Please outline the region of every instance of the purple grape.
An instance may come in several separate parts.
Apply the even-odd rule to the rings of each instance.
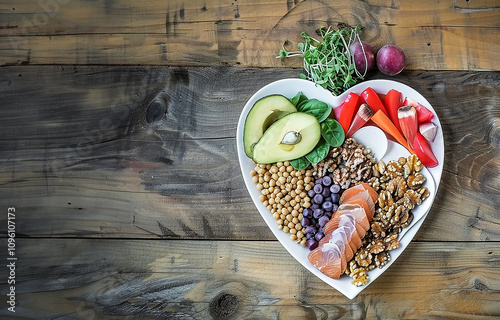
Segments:
[[[313,211],[319,208],[320,208],[319,204],[313,203],[310,207],[310,209],[314,210]]]
[[[331,218],[334,212],[335,211],[330,210],[332,211],[327,211],[325,212],[325,216],[328,216],[326,217]]]
[[[317,233],[316,233],[315,237],[314,237],[318,242],[325,236],[323,232],[319,232]]]
[[[316,194],[313,199],[313,202],[319,205],[319,204],[323,203],[324,198],[323,195],[319,194]]]
[[[337,211],[339,207],[338,204],[334,204],[336,203],[332,204],[332,210],[331,211],[332,213]]]
[[[315,233],[306,233],[306,239],[310,239],[314,237]]]
[[[312,210],[308,208],[305,208],[302,213],[304,218],[310,218],[312,215]]]
[[[332,184],[332,180],[330,176],[324,176],[322,179],[322,184],[327,187],[331,185]]]
[[[315,234],[317,230],[314,226],[310,225],[306,227],[305,230],[306,234]]]
[[[331,201],[334,203],[338,203],[340,198],[340,195],[337,193],[332,193],[330,197],[331,197]]]
[[[305,217],[300,220],[300,224],[304,227],[306,227],[310,225],[310,220],[307,218]]]
[[[306,243],[306,244],[309,249],[309,250],[313,250],[318,247],[318,242],[314,239],[309,239]]]
[[[340,185],[338,184],[334,184],[330,186],[330,189],[331,193],[339,193],[341,189]]]
[[[326,198],[330,196],[331,194],[330,190],[328,188],[324,188],[322,194],[324,198]]]
[[[317,194],[321,194],[323,190],[323,186],[320,184],[316,184],[313,188],[312,190]]]
[[[308,191],[308,195],[311,199],[312,198],[315,196],[316,192],[312,189]]]
[[[317,178],[315,181],[315,183],[316,185],[321,184],[322,184],[322,179],[321,178]]]
[[[328,201],[324,201],[326,202],[323,202],[322,207],[325,211],[330,212],[332,211],[333,207],[333,206],[332,202]]]
[[[330,219],[326,216],[325,215],[323,216],[320,218],[319,218],[318,222],[321,227],[323,227]]]
[[[319,219],[322,215],[323,217],[324,211],[323,209],[322,209],[318,209],[314,210],[313,216],[317,219]]]

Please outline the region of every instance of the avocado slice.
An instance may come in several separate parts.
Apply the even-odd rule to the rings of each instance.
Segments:
[[[321,131],[319,122],[314,116],[300,112],[297,112],[286,115],[275,122],[265,131],[263,135],[255,145],[253,149],[253,160],[258,163],[272,163],[280,161],[292,160],[303,156],[312,151],[321,138]]]
[[[271,126],[275,121],[292,112],[297,112],[295,106],[291,103],[289,99],[282,95],[276,94],[266,96],[260,99],[253,105],[246,118],[244,128],[243,139],[244,149],[247,156],[251,158],[253,157],[253,148],[256,142],[257,143],[269,126]]]

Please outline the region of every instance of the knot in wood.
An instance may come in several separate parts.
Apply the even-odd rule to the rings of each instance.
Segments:
[[[236,295],[225,293],[221,293],[212,300],[209,307],[209,312],[213,319],[227,319],[235,313],[239,305],[239,301]]]
[[[147,123],[152,123],[157,121],[161,118],[163,117],[167,110],[167,99],[166,94],[162,93],[158,94],[149,104],[146,110],[145,118]]]

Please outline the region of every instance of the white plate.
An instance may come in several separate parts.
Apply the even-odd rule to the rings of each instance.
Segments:
[[[435,198],[442,174],[444,157],[444,141],[440,123],[435,111],[429,103],[419,92],[404,84],[389,80],[374,80],[362,82],[339,96],[333,96],[330,92],[308,80],[296,79],[283,79],[266,85],[254,94],[247,102],[243,109],[239,119],[237,130],[237,148],[241,170],[247,188],[255,205],[272,232],[288,252],[300,263],[312,273],[347,297],[352,299],[368,286],[357,287],[351,284],[351,278],[345,275],[337,280],[324,275],[308,261],[307,257],[309,250],[290,239],[290,234],[278,229],[276,221],[269,210],[262,203],[259,199],[260,192],[252,180],[250,173],[255,167],[254,162],[245,155],[243,144],[243,132],[246,116],[256,101],[265,96],[272,94],[281,94],[292,99],[300,90],[309,98],[315,98],[328,104],[333,108],[341,104],[349,92],[353,92],[359,94],[367,88],[370,87],[379,93],[386,94],[390,89],[394,89],[402,93],[403,98],[408,97],[418,102],[433,112],[435,116],[432,121],[439,128],[435,139],[431,144],[432,149],[439,163],[436,167],[425,170],[424,176],[433,175],[425,184],[430,190],[430,197],[414,210],[414,219],[411,225],[405,230],[406,234],[400,240],[401,244],[398,249],[391,251],[391,261],[382,269],[376,268],[369,272],[370,283],[374,282],[395,261],[408,245],[415,235],[425,219]],[[383,159],[386,163],[390,160],[396,160],[401,156],[406,156],[410,153],[403,147],[397,143],[389,140],[387,151]]]

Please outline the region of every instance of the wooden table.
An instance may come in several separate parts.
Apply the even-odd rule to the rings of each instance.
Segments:
[[[3,0],[0,6],[0,204],[1,318],[6,319],[328,319],[482,319],[500,317],[500,10],[497,0],[413,1],[219,1]],[[374,70],[366,79],[393,79],[419,90],[438,112],[446,144],[443,176],[435,203],[413,242],[391,267],[355,299],[350,300],[315,277],[288,254],[266,226],[246,190],[238,164],[235,136],[238,118],[246,101],[262,86],[278,79],[299,77],[301,59],[275,59],[285,40],[292,49],[301,39],[298,34],[341,22],[364,25],[362,37],[377,49],[389,42],[404,48],[408,60],[404,72],[392,78]],[[7,309],[14,295],[15,314]],[[10,242],[8,230],[15,233],[15,243]]]

